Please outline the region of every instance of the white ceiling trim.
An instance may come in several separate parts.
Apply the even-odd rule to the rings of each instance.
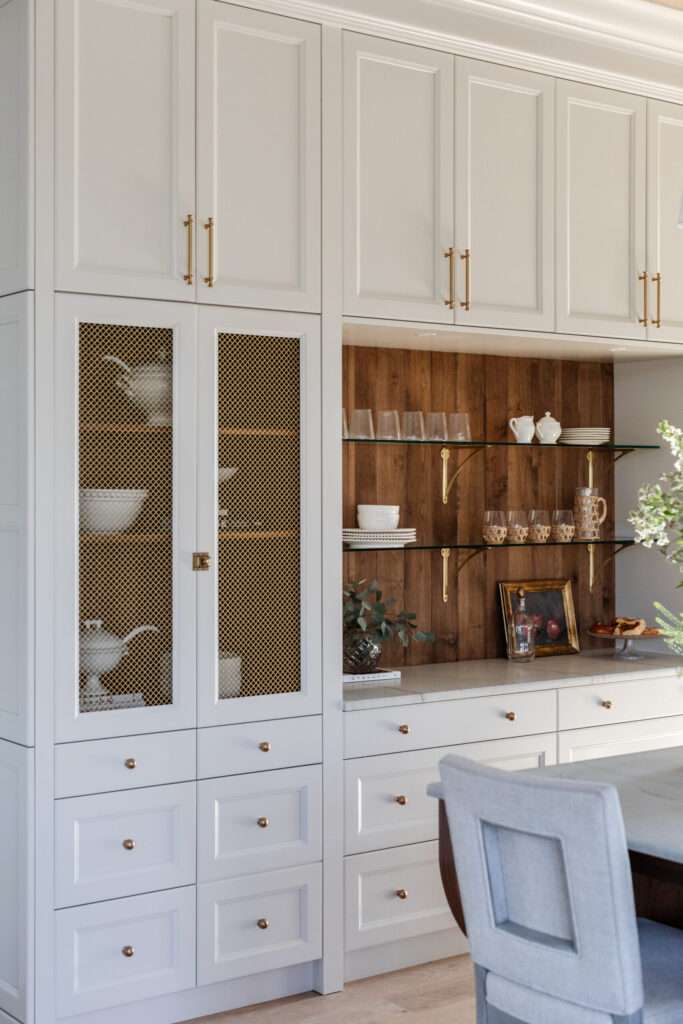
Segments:
[[[324,0],[231,0],[239,5],[258,8],[343,29],[396,40],[469,57],[522,68],[536,72],[683,104],[683,88],[639,77],[534,53],[421,27],[417,21],[421,9],[431,6],[481,17],[483,22],[490,19],[528,29],[536,35],[544,33],[642,57],[661,63],[680,65],[683,60],[683,14],[665,6],[646,3],[642,0],[415,0],[416,23],[384,18],[337,6]]]

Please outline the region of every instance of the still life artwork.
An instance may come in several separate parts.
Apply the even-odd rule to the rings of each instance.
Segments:
[[[526,597],[526,609],[534,624],[535,634],[536,656],[543,656],[578,653],[580,648],[571,580],[506,581],[498,583],[507,642],[511,634],[513,619],[519,603],[518,591],[522,588]]]

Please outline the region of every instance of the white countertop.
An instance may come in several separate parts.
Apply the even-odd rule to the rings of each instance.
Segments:
[[[540,658],[529,664],[519,665],[504,659],[493,659],[422,665],[403,668],[400,686],[365,684],[345,684],[343,706],[345,711],[485,696],[513,692],[550,689],[601,682],[613,682],[658,676],[665,677],[683,673],[683,658],[656,654],[643,654],[642,660],[632,662],[616,660],[611,651],[588,651],[581,654]]]

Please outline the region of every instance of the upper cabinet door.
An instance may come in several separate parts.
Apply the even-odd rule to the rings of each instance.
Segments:
[[[554,323],[554,79],[512,69],[460,58],[456,59],[456,143],[455,148],[457,293],[456,322],[475,325],[553,331]]]
[[[188,252],[189,216],[194,213],[195,0],[62,0],[56,6],[56,288],[62,290],[193,301],[195,293],[189,264],[193,254]]]
[[[32,5],[22,0],[0,0],[0,140],[0,210],[3,216],[0,231],[0,296],[33,288],[33,253],[32,249],[33,183],[31,143],[33,50],[29,22]]]
[[[351,315],[453,323],[453,311],[449,301],[449,260],[443,256],[453,244],[453,57],[438,52],[359,35],[345,34],[344,49],[344,313]]]
[[[558,279],[557,286],[557,330],[561,332],[642,339],[646,336],[644,305],[644,280],[638,278],[646,271],[645,234],[646,128],[646,102],[643,98],[558,80],[557,86]]]
[[[683,231],[679,226],[683,184],[683,107],[656,101],[648,101],[648,251],[647,262],[650,279],[650,313],[648,335],[651,340],[683,343]]]
[[[200,301],[229,305],[305,311],[320,311],[321,152],[320,28],[315,25],[209,0],[199,0],[197,141],[198,149],[199,276],[198,291]]]

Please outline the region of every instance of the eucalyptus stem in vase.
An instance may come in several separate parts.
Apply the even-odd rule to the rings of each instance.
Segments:
[[[344,671],[348,673],[363,673],[377,671],[383,643],[396,636],[406,649],[413,641],[434,642],[434,634],[417,629],[415,613],[402,610],[394,612],[395,598],[384,599],[377,580],[361,580],[345,583],[343,589]]]

